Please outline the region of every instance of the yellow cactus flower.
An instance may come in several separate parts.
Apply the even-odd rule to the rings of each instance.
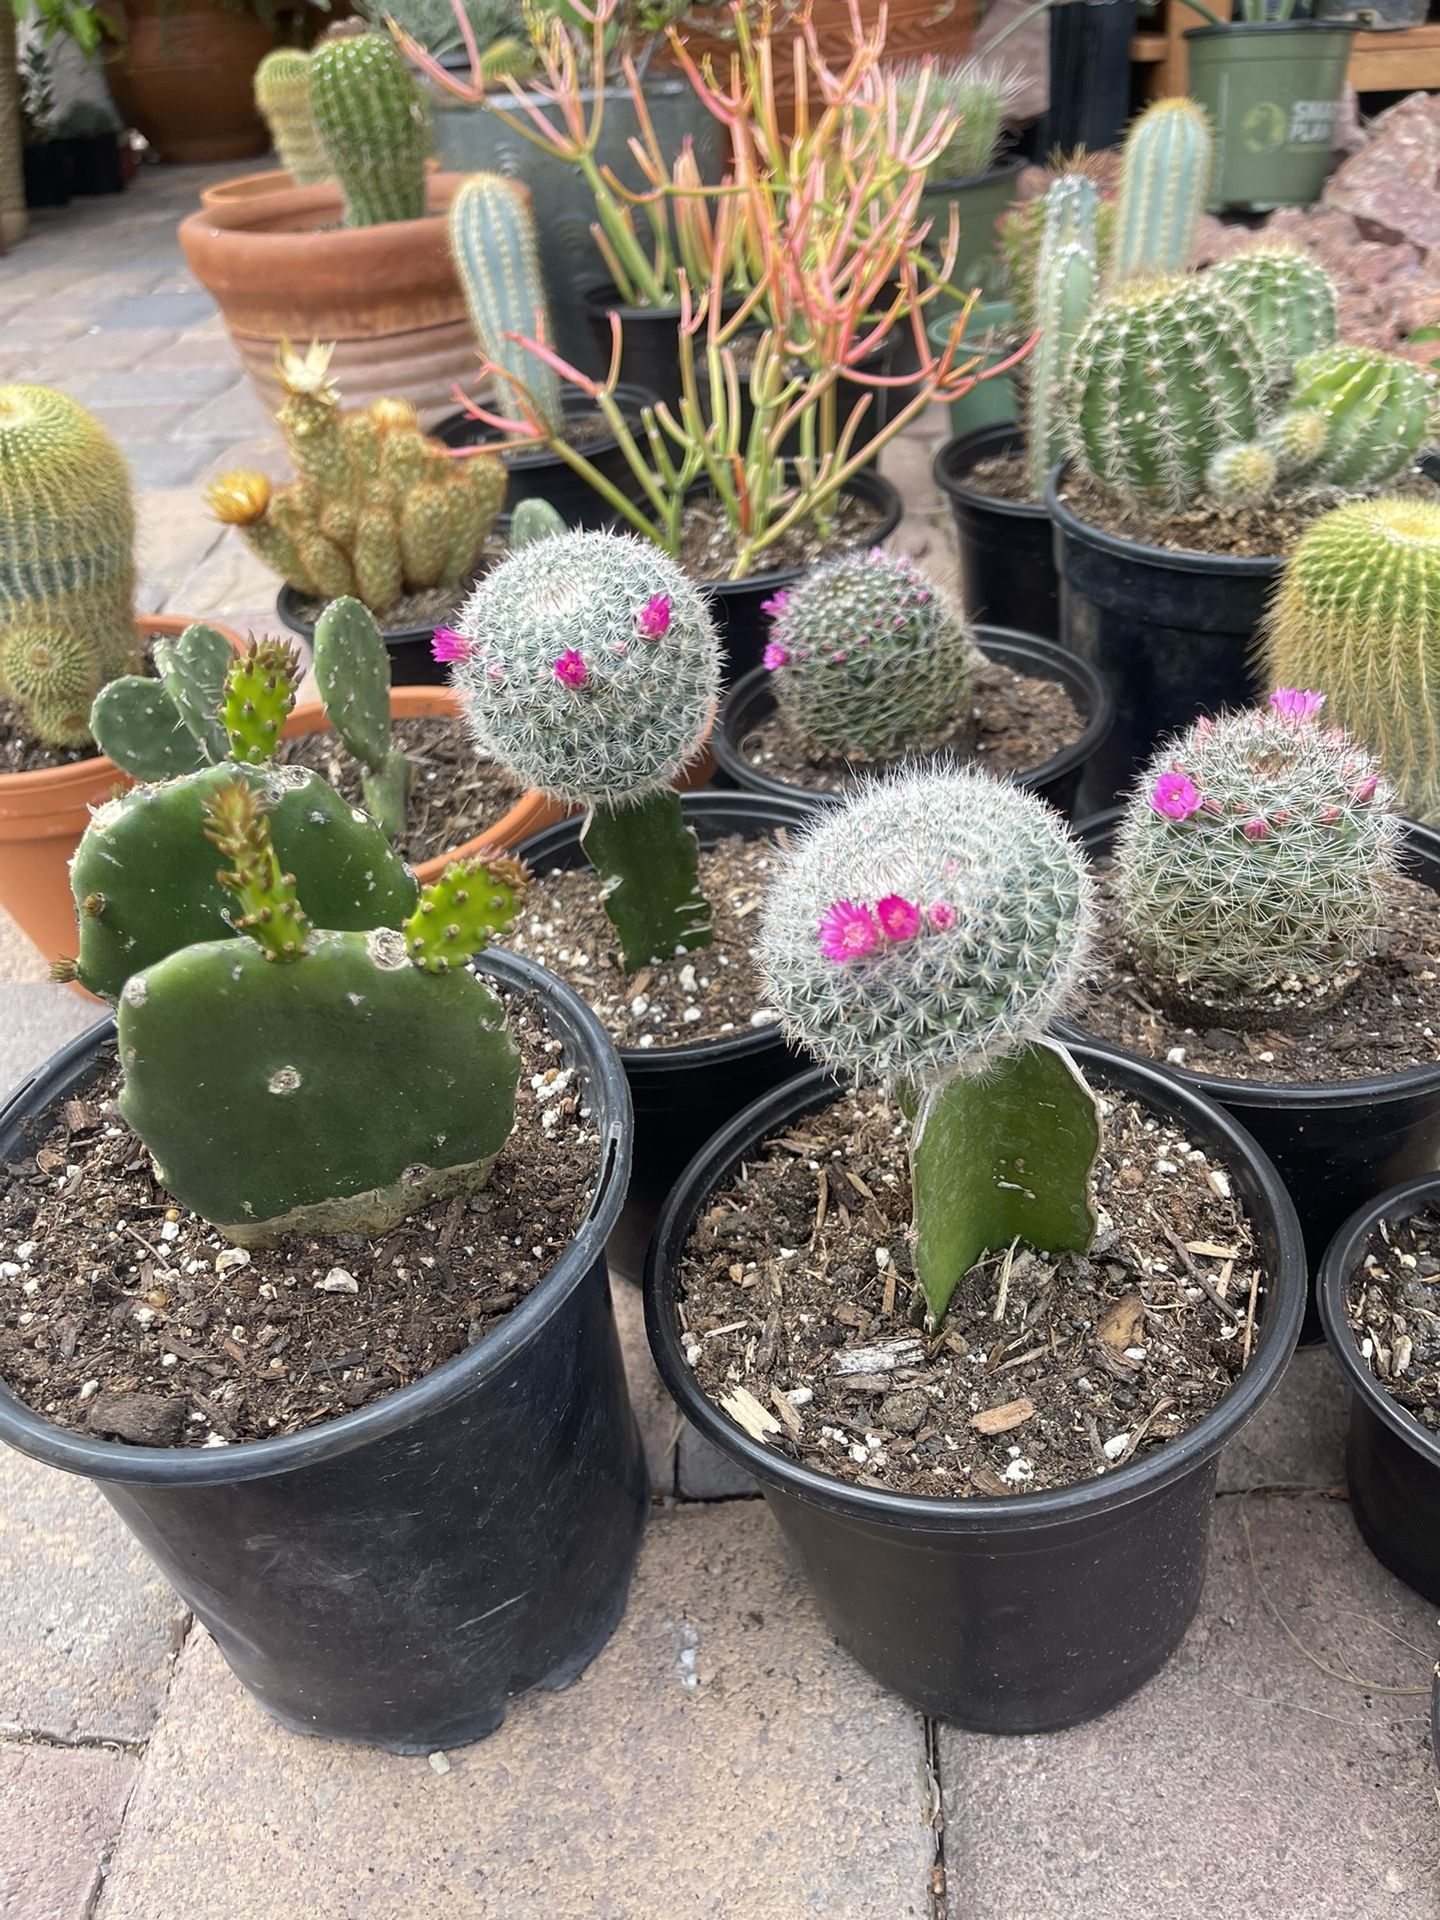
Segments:
[[[223,474],[207,488],[205,495],[206,504],[214,518],[223,524],[246,527],[253,525],[263,517],[270,503],[272,490],[269,478],[258,470],[238,469]]]

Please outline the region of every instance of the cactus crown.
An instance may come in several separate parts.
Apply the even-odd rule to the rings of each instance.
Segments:
[[[1145,770],[1124,815],[1116,847],[1115,872],[1123,926],[1137,958],[1162,994],[1182,1008],[1224,1005],[1232,1017],[1263,1007],[1266,1013],[1307,1010],[1336,997],[1354,975],[1350,970],[1374,939],[1382,910],[1382,882],[1394,869],[1397,829],[1375,759],[1341,730],[1322,724],[1323,694],[1282,688],[1263,708],[1201,720],[1164,746]]]
[[[974,644],[964,620],[910,560],[875,549],[822,562],[794,589],[775,595],[765,663],[772,669],[779,707],[789,727],[809,746],[854,758],[881,758],[937,744],[967,710]]]
[[[331,27],[311,57],[309,96],[315,131],[344,196],[346,227],[360,227],[421,218],[426,210],[426,161],[430,144],[430,130],[423,100],[401,53],[389,34],[370,31],[362,21],[346,20]]]
[[[528,390],[544,423],[558,433],[564,418],[559,378],[554,369],[536,358],[509,336],[550,341],[554,339],[529,191],[523,183],[498,174],[477,173],[465,181],[451,201],[447,224],[451,255],[463,289],[481,356]]]
[[[263,58],[256,71],[254,84],[256,104],[264,120],[281,163],[297,186],[315,185],[331,177],[330,163],[317,135],[310,103],[310,54],[302,49],[277,48]]]
[[[1155,101],[1133,122],[1122,148],[1122,172],[1112,270],[1117,285],[1137,274],[1182,272],[1189,266],[1201,213],[1208,198],[1213,162],[1213,140],[1207,116],[1195,102],[1184,96]]]
[[[1318,261],[1293,244],[1273,240],[1257,242],[1206,270],[1202,284],[1219,289],[1248,317],[1264,355],[1267,381],[1277,386],[1287,382],[1297,359],[1334,344],[1338,323],[1338,294],[1332,278]]]

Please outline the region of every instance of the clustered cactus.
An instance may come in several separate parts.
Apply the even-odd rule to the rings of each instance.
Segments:
[[[255,72],[255,102],[266,124],[279,159],[297,186],[316,185],[331,178],[331,166],[316,129],[310,101],[311,55],[303,49],[277,48],[263,58]]]
[[[363,227],[422,218],[427,204],[426,162],[432,140],[423,100],[403,56],[388,33],[371,31],[363,21],[351,19],[332,25],[309,61],[309,101],[315,129],[330,170],[343,191],[346,227]]]
[[[1354,978],[1355,963],[1371,948],[1383,914],[1383,884],[1395,869],[1398,827],[1375,758],[1342,730],[1321,723],[1325,695],[1288,687],[1273,694],[1265,707],[1202,720],[1165,745],[1146,768],[1123,817],[1115,852],[1115,880],[1124,934],[1149,986],[1180,1013],[1283,1026],[1335,1002]]]
[[[529,190],[522,182],[499,174],[479,173],[468,178],[452,198],[448,219],[449,244],[482,358],[527,391],[541,419],[552,431],[561,432],[564,419],[560,382],[554,368],[525,351],[515,338],[554,341]]]
[[[140,644],[134,614],[134,519],[128,470],[123,456],[98,421],[85,409],[55,389],[31,385],[0,386],[0,688],[15,701],[35,739],[57,749],[89,745],[88,715],[95,696],[110,678],[138,666]]]
[[[328,371],[332,347],[314,344],[302,355],[286,343],[276,358],[286,397],[277,417],[298,478],[277,489],[259,470],[228,471],[207,489],[206,501],[217,520],[237,527],[256,555],[299,592],[326,599],[352,595],[379,617],[390,611],[407,592],[465,582],[475,570],[503,502],[507,476],[501,459],[489,453],[452,461],[440,444],[422,433],[410,402],[382,397],[365,408],[342,414],[339,392]]]
[[[1099,1141],[1095,1102],[1066,1055],[1042,1037],[1080,977],[1095,918],[1091,884],[1080,853],[1057,814],[1033,796],[980,773],[905,774],[874,785],[818,821],[787,855],[765,905],[757,950],[769,1004],[778,1010],[786,1034],[833,1070],[893,1088],[912,1126],[917,1272],[938,1322],[962,1274],[985,1252],[1020,1234],[1037,1248],[1085,1248],[1093,1230],[1086,1185]]]
[[[1135,122],[1124,141],[1112,268],[1117,283],[1138,274],[1183,272],[1189,265],[1202,212],[1208,198],[1214,158],[1212,133],[1204,109],[1185,96],[1157,100]]]
[[[1317,260],[1292,244],[1274,240],[1255,243],[1207,270],[1201,284],[1220,291],[1247,316],[1263,355],[1267,380],[1274,386],[1287,383],[1298,360],[1335,344],[1338,327],[1338,296],[1333,280]]]
[[[1409,466],[1435,423],[1436,376],[1412,363],[1374,349],[1339,344],[1316,352],[1298,361],[1288,402],[1288,418],[1323,427],[1319,454],[1302,468],[1308,484],[1356,490],[1383,484]]]
[[[912,561],[875,549],[822,562],[794,589],[780,592],[765,604],[772,621],[764,661],[772,673],[779,711],[790,730],[807,748],[856,760],[879,760],[939,744],[967,712],[974,659],[973,637],[963,618]]]

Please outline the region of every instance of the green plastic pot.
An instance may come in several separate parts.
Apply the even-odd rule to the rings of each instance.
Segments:
[[[1018,410],[1012,379],[1009,374],[980,382],[962,397],[948,404],[952,435],[958,437],[976,428],[1014,420]],[[996,364],[1012,350],[1013,305],[1007,301],[976,302],[969,315],[961,350],[967,360],[970,356],[966,349],[972,342],[980,362],[977,372]],[[946,345],[954,315],[950,311],[930,317],[926,330],[932,347],[938,351]]]
[[[1208,113],[1215,131],[1217,155],[1210,211],[1235,208],[1261,212],[1288,206],[1307,207],[1318,198],[1330,166],[1334,129],[1356,23],[1293,20],[1196,27],[1185,32],[1190,54],[1189,92]]]
[[[958,247],[950,281],[956,288],[967,291],[983,279],[983,264],[996,253],[996,222],[1013,202],[1025,160],[1013,155],[985,173],[957,181],[934,181],[920,199],[919,218],[932,223],[928,251],[938,259],[947,245],[951,204],[957,208],[959,227]]]

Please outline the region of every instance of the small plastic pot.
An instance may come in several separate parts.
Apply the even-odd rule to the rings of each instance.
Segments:
[[[1009,155],[986,172],[960,180],[929,182],[920,200],[918,219],[931,222],[932,252],[938,257],[947,242],[952,205],[958,217],[958,247],[949,280],[964,292],[982,275],[983,267],[996,251],[997,223],[1015,199],[1020,177],[1027,163],[1021,155]]]
[[[1201,713],[1251,704],[1263,691],[1253,661],[1254,644],[1272,588],[1284,564],[1283,556],[1216,556],[1154,546],[1113,535],[1084,521],[1066,504],[1064,466],[1050,473],[1045,505],[1055,524],[1055,553],[1061,580],[1059,642],[1098,668],[1116,698],[1116,722],[1105,754],[1095,762],[1083,796],[1089,809],[1104,807],[1127,789],[1134,773],[1164,736],[1193,722]]]
[[[1381,1563],[1432,1603],[1440,1604],[1440,1440],[1386,1393],[1361,1359],[1346,1310],[1347,1285],[1380,1221],[1399,1222],[1440,1205],[1440,1177],[1432,1173],[1382,1194],[1347,1218],[1327,1250],[1318,1274],[1319,1304],[1327,1342],[1351,1393],[1346,1469],[1351,1510],[1364,1540]],[[1439,1686],[1433,1711],[1440,1712]]]
[[[1013,378],[1008,374],[980,380],[960,398],[949,403],[947,409],[952,435],[958,439],[983,427],[1016,422],[1017,404]],[[1010,301],[977,302],[971,309],[962,340],[962,364],[976,354],[979,360],[977,373],[984,372],[1006,357],[1013,349],[1014,306]],[[925,328],[932,348],[938,353],[947,346],[955,318],[954,310],[933,313]]]
[[[558,455],[543,446],[507,452],[502,455],[509,475],[505,506],[509,512],[523,499],[540,498],[554,507],[569,528],[608,528],[616,518],[613,507]],[[638,499],[641,491],[615,436],[609,432],[585,441],[580,450],[586,459],[627,498]],[[453,448],[480,447],[501,438],[496,432],[462,412],[449,415],[432,430],[434,437]],[[627,422],[638,427],[642,410],[653,403],[654,395],[645,388],[624,384],[616,388],[616,397]],[[584,395],[569,389],[562,395],[566,419],[596,418],[594,406]]]
[[[1440,1065],[1428,1065],[1342,1082],[1280,1084],[1236,1079],[1171,1065],[1166,1070],[1177,1080],[1221,1106],[1243,1125],[1274,1163],[1296,1203],[1311,1271],[1316,1273],[1330,1241],[1346,1217],[1396,1181],[1414,1178],[1440,1165]],[[1440,893],[1440,835],[1414,822],[1404,823],[1403,868],[1408,875]],[[1076,832],[1092,861],[1108,857],[1122,812],[1114,809],[1081,823]],[[1301,1339],[1312,1342],[1322,1337],[1319,1316],[1314,1300],[1308,1303]],[[1063,1035],[1094,1038],[1063,1020],[1056,1027]],[[1117,1048],[1132,1060],[1142,1057]]]
[[[597,1187],[574,1239],[532,1293],[491,1334],[412,1385],[304,1433],[212,1449],[140,1448],[95,1439],[47,1423],[0,1386],[0,1438],[31,1457],[95,1483],[210,1632],[245,1689],[288,1729],[415,1753],[462,1745],[495,1731],[515,1693],[568,1685],[604,1645],[621,1618],[648,1508],[648,1484],[609,1299],[604,1247],[625,1195],[631,1138],[626,1088],[614,1051],[590,1011],[559,982],[517,957],[491,950],[478,963],[487,977],[534,994],[581,1066],[598,1144]],[[91,1081],[110,1021],[71,1044],[19,1087],[0,1116],[0,1166],[21,1155],[26,1123]]]
[[[1034,767],[1013,777],[1068,816],[1079,788],[1084,767],[1102,743],[1110,725],[1113,705],[1105,685],[1087,664],[1037,636],[981,625],[975,629],[976,642],[988,660],[1022,674],[1059,682],[1070,695],[1086,724],[1081,735]],[[714,737],[715,762],[731,784],[743,791],[798,800],[811,807],[838,804],[844,795],[797,786],[757,768],[744,751],[745,738],[776,706],[770,673],[762,666],[749,673],[727,693]]]
[[[1282,21],[1239,21],[1190,28],[1183,33],[1189,60],[1188,91],[1206,112],[1215,132],[1216,158],[1208,205],[1213,213],[1232,207],[1262,212],[1285,206],[1309,206],[1320,197],[1330,166],[1339,104],[1357,21],[1291,19]]]
[[[1004,501],[989,495],[970,483],[969,476],[980,462],[1024,449],[1025,430],[1014,420],[992,423],[945,442],[932,464],[935,483],[949,501],[958,545],[962,603],[970,617],[1000,627],[1055,638],[1059,631],[1059,592],[1054,553],[1054,532],[1049,513],[1042,503]]]
[[[808,1063],[789,1048],[774,1025],[676,1047],[648,1050],[621,1047],[619,1056],[630,1090],[635,1130],[629,1194],[609,1247],[617,1272],[636,1281],[656,1213],[679,1172],[716,1129],[766,1091],[804,1071]],[[800,827],[809,819],[813,808],[797,798],[704,792],[681,796],[684,815],[705,848],[736,832],[752,838],[775,827]],[[579,838],[584,819],[575,816],[525,840],[517,852],[536,875],[586,865]]]
[[[1122,1701],[1160,1668],[1178,1644],[1197,1607],[1204,1573],[1218,1455],[1272,1391],[1294,1348],[1305,1292],[1304,1256],[1293,1208],[1275,1171],[1250,1138],[1213,1104],[1158,1071],[1089,1044],[1073,1051],[1091,1082],[1137,1095],[1228,1168],[1252,1223],[1267,1283],[1256,1314],[1260,1333],[1249,1364],[1221,1403],[1179,1439],[1139,1461],[1064,1489],[998,1498],[932,1499],[851,1484],[788,1460],[736,1427],[701,1391],[682,1352],[674,1281],[688,1233],[712,1193],[757,1143],[828,1103],[836,1083],[818,1070],[763,1098],[717,1135],[687,1169],[666,1202],[647,1256],[644,1305],[652,1351],[670,1393],[701,1434],[758,1479],[771,1510],[803,1564],[822,1612],[842,1645],[877,1679],[925,1713],[981,1732],[1019,1734],[1059,1729],[1091,1718]]]

